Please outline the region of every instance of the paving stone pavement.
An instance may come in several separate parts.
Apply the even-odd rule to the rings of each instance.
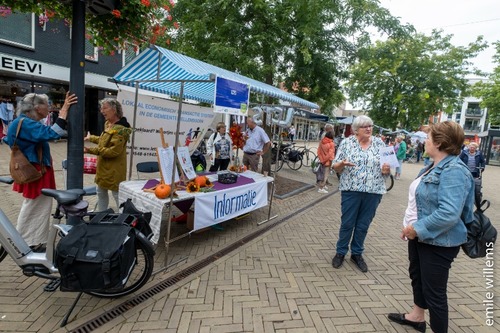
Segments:
[[[389,322],[386,317],[387,313],[408,311],[412,304],[411,287],[407,269],[406,243],[398,239],[402,216],[406,207],[408,186],[422,165],[404,164],[402,177],[384,197],[372,224],[366,241],[365,258],[369,267],[369,273],[361,273],[348,259],[339,270],[331,267],[331,259],[334,254],[340,220],[340,193],[319,194],[314,189],[283,200],[273,199],[272,215],[278,214],[280,218],[291,216],[267,232],[122,314],[98,328],[97,332],[367,332],[411,332],[411,330]],[[24,277],[8,257],[0,265],[0,332],[64,332],[73,330],[133,296],[109,300],[84,295],[73,313],[72,321],[64,328],[58,327],[76,294],[59,292],[49,293],[43,292],[44,280]],[[484,303],[487,291],[482,269],[486,267],[484,259],[471,260],[461,252],[452,266],[448,289],[450,312],[450,332],[499,332],[498,296],[500,292],[496,268],[494,288],[489,290],[495,293],[495,325],[487,327]],[[224,230],[202,233],[171,244],[168,262],[187,255],[186,260],[159,274],[147,286],[151,286],[260,228],[255,224],[267,216],[268,208],[260,210],[241,220],[224,224]],[[484,194],[493,204],[487,214],[497,227],[500,216],[500,198],[497,194],[500,186],[500,168],[488,167],[484,175]],[[22,199],[6,187],[0,185],[2,196],[0,206],[14,222]],[[279,175],[314,184],[314,175],[308,170],[291,171],[285,166]],[[56,168],[66,153],[64,141],[51,144]],[[7,175],[8,149],[0,144],[0,175]],[[158,244],[156,264],[161,266],[165,261],[164,244]],[[93,176],[85,175],[84,184],[91,184]],[[60,167],[57,173],[58,184],[63,184]]]

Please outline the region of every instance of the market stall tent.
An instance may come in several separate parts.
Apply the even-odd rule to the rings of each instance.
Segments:
[[[262,94],[313,109],[319,109],[318,105],[286,92],[278,88],[204,62],[158,46],[153,45],[141,53],[117,73],[113,78],[114,82],[134,87],[137,81],[139,88],[175,97],[181,97],[181,82],[184,82],[182,98],[213,104],[215,87],[213,80],[214,75],[249,85],[251,92]],[[189,82],[194,80],[199,82]]]
[[[136,88],[134,107],[137,108],[137,98],[141,89],[167,95],[164,97],[179,97],[179,105],[177,119],[176,137],[174,147],[179,147],[179,131],[183,99],[190,99],[207,103],[214,104],[215,92],[215,76],[221,77],[248,85],[251,92],[258,93],[312,109],[319,109],[318,105],[281,90],[275,87],[192,58],[157,46],[153,45],[141,53],[115,75],[111,81]],[[165,243],[166,248],[165,257],[165,268],[167,268],[167,258],[169,243],[174,240],[170,240],[172,211],[169,205],[167,233]],[[176,173],[176,164],[173,160],[172,175]],[[271,195],[270,207],[267,221],[269,221],[272,204],[272,193]],[[171,191],[169,202],[173,202],[173,191]],[[135,130],[132,135],[132,146],[133,146]],[[172,176],[171,185],[175,181]],[[134,109],[134,115],[138,112]]]

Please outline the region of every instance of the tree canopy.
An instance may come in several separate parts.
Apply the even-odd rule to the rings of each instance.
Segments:
[[[493,72],[488,77],[489,80],[476,83],[471,89],[473,96],[475,96],[482,99],[481,107],[488,109],[489,122],[493,125],[500,125],[500,40],[495,43],[496,53],[493,58],[496,65]]]
[[[385,41],[379,41],[374,45],[361,49],[359,53],[359,61],[353,66],[347,86],[351,100],[359,102],[377,124],[381,126],[394,129],[399,126],[408,129],[416,129],[439,111],[451,113],[457,109],[463,95],[468,89],[466,76],[476,71],[469,60],[474,57],[487,46],[481,36],[467,46],[463,47],[453,46],[450,41],[451,35],[442,36],[442,32],[434,30],[429,36],[422,34],[415,34],[408,38],[400,39],[390,38]]]
[[[320,104],[323,113],[328,114],[343,100],[340,82],[348,77],[348,65],[354,62],[358,48],[369,43],[369,34],[365,31],[370,25],[392,36],[404,35],[410,28],[401,26],[399,20],[391,16],[387,10],[380,7],[378,0],[341,0],[337,1],[325,0],[235,0],[199,1],[179,0],[173,12],[180,23],[180,27],[173,39],[171,46],[174,50],[221,67],[273,85],[284,84],[287,90],[303,98]]]

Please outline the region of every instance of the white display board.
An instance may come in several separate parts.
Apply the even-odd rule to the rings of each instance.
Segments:
[[[164,99],[143,94],[138,94],[137,107],[137,112],[134,119],[135,93],[122,89],[118,92],[117,99],[121,104],[123,108],[123,114],[134,129],[133,140],[129,141],[127,145],[127,151],[129,158],[132,145],[134,146],[134,151],[133,164],[145,161],[156,161],[156,147],[162,145],[160,133],[160,128],[163,128],[165,143],[169,146],[175,146],[178,111],[179,104],[175,101]],[[203,138],[206,132],[213,122],[215,115],[212,108],[183,103],[182,108],[179,133],[179,147],[188,147],[190,152],[194,151]]]
[[[165,148],[159,147],[157,148],[160,167],[162,176],[165,183],[170,185],[171,184],[173,168],[173,163],[175,156],[174,151],[172,146]],[[180,179],[177,171],[175,174],[174,182],[178,182]]]
[[[190,153],[188,147],[179,147],[177,151],[177,157],[180,165],[183,171],[185,176],[190,180],[195,178],[196,174],[190,157]]]

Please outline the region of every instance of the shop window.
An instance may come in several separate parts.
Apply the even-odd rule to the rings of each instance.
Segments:
[[[18,46],[34,49],[35,45],[34,37],[35,19],[34,14],[16,13],[12,13],[8,15],[0,18],[0,41],[6,43]]]
[[[98,60],[98,48],[94,46],[91,42],[86,39],[85,40],[85,59],[90,61],[94,61],[97,62]]]
[[[492,165],[500,165],[500,137],[493,137],[492,140],[492,146],[490,154],[489,164]]]

